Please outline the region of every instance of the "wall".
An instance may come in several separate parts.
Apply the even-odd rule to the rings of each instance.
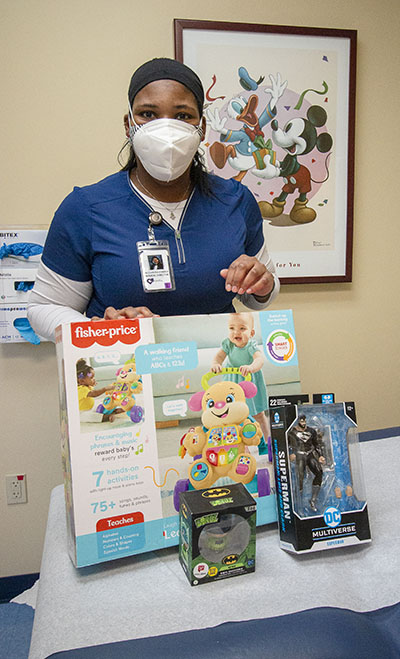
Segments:
[[[0,225],[48,223],[62,198],[76,185],[91,183],[116,170],[116,155],[123,141],[122,116],[126,109],[126,92],[130,75],[136,66],[154,56],[174,56],[172,18],[220,20],[357,29],[358,37],[354,259],[353,284],[285,286],[274,308],[292,308],[294,312],[303,386],[305,392],[335,390],[338,400],[356,400],[361,431],[399,425],[399,355],[397,334],[400,318],[398,299],[399,266],[398,247],[400,238],[395,177],[398,167],[400,89],[393,83],[399,79],[399,0],[362,1],[290,0],[283,3],[253,0],[250,6],[236,1],[188,0],[183,4],[175,0],[154,0],[148,4],[127,0],[3,0],[0,45],[2,112],[0,128],[2,149],[0,172],[2,211]],[[44,344],[36,348],[26,345],[0,345],[1,416],[0,513],[2,524],[0,576],[38,571],[51,489],[61,481],[58,436],[57,378],[53,346]],[[6,506],[4,475],[17,472],[28,473],[28,505]]]

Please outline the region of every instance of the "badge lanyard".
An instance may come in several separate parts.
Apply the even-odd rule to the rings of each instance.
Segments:
[[[157,292],[166,292],[175,290],[175,282],[168,240],[156,240],[154,232],[154,226],[160,225],[163,221],[162,215],[156,211],[152,211],[149,215],[148,237],[148,241],[140,241],[136,243],[138,252],[140,270],[141,274],[143,289],[146,293]]]

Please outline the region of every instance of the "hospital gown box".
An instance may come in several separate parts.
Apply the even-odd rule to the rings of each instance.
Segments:
[[[300,553],[365,543],[371,540],[367,506],[356,421],[355,402],[288,405],[270,408],[271,423],[277,496],[278,520],[281,548],[291,552]]]
[[[209,371],[216,355],[226,343],[229,332],[230,314],[171,317],[73,323],[57,327],[56,341],[60,380],[62,453],[70,553],[74,564],[79,567],[179,544],[179,497],[182,492],[242,482],[257,501],[257,525],[277,521],[271,441],[268,431],[265,437],[254,417],[268,407],[268,394],[299,393],[300,387],[296,342],[291,311],[266,311],[250,313],[252,348],[231,356],[222,364],[223,372],[217,375]],[[232,362],[252,363],[253,353],[261,354],[263,364],[259,372],[243,377]]]

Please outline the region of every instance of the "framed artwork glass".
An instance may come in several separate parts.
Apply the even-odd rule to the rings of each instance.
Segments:
[[[186,20],[174,19],[175,57],[195,70],[201,79],[205,90],[204,110],[207,122],[207,132],[203,146],[208,170],[225,178],[235,178],[251,190],[261,210],[266,241],[282,283],[348,282],[352,280],[353,202],[354,190],[354,125],[355,117],[356,31],[320,28]]]

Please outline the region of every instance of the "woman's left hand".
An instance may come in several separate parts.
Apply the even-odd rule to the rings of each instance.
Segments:
[[[220,271],[221,276],[225,279],[225,289],[230,292],[236,293],[240,295],[244,293],[253,294],[260,297],[265,297],[274,289],[274,280],[273,276],[261,262],[255,257],[251,257],[244,254],[233,261],[229,267]]]

